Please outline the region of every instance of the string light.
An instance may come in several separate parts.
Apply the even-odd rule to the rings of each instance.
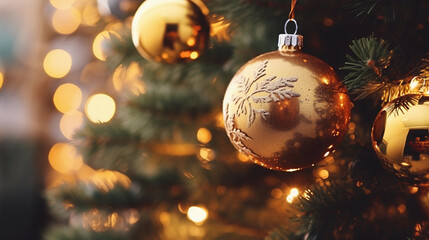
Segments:
[[[94,39],[92,48],[94,56],[98,59],[102,61],[106,61],[108,54],[110,46],[109,45],[111,41],[112,37],[116,37],[120,40],[120,36],[116,33],[112,31],[102,31]]]
[[[82,92],[79,87],[75,85],[70,83],[66,83],[59,86],[56,90],[54,94],[53,99],[54,104],[58,111],[65,113],[76,110],[80,105],[82,101]]]
[[[77,111],[70,111],[72,112],[68,112],[63,115],[60,121],[60,128],[61,132],[67,139],[72,140],[73,136],[76,131],[82,127],[83,123],[83,115],[81,112]]]
[[[114,100],[109,96],[105,94],[95,94],[90,97],[87,101],[85,107],[85,112],[89,120],[95,123],[104,123],[110,121],[113,117],[115,113],[116,109],[116,105]]]
[[[199,154],[200,158],[206,161],[212,161],[215,157],[215,153],[212,149],[206,148],[201,148],[199,152]]]
[[[325,169],[321,169],[318,174],[320,178],[325,179],[329,178],[329,172]]]
[[[52,25],[55,31],[61,34],[70,34],[76,31],[78,28],[81,22],[81,15],[79,11],[75,8],[69,8],[65,9],[57,9],[54,13],[52,17]]]
[[[53,146],[49,152],[48,156],[49,162],[53,169],[61,173],[68,174],[73,173],[79,170],[83,165],[83,160],[82,156],[78,154],[76,148],[70,144],[64,143],[58,143]]]
[[[140,79],[142,75],[142,70],[138,63],[134,62],[127,67],[121,65],[114,71],[112,79],[113,79],[113,85],[116,91],[121,92],[131,93],[137,96],[142,94],[146,91],[142,80]]]
[[[205,207],[201,206],[192,206],[188,209],[187,213],[187,217],[193,222],[198,225],[201,225],[208,217],[208,211]]]
[[[96,4],[94,2],[93,4],[89,3],[83,8],[82,13],[82,24],[84,24],[89,26],[93,26],[97,24],[100,20],[100,15]]]
[[[49,0],[51,4],[54,8],[60,9],[64,9],[69,8],[74,4],[75,0]]]
[[[286,200],[288,203],[292,203],[295,198],[299,195],[299,190],[296,188],[292,188],[290,191],[290,192],[286,198]]]
[[[204,144],[206,144],[210,142],[212,138],[212,135],[210,131],[206,128],[200,128],[197,132],[197,137],[198,141]]]
[[[2,72],[0,72],[0,90],[2,88],[4,80],[4,76]]]
[[[54,49],[47,53],[47,54],[44,59],[43,66],[46,73],[50,76],[54,78],[61,78],[68,74],[71,68],[72,64],[72,59],[70,54],[66,51],[62,49]]]

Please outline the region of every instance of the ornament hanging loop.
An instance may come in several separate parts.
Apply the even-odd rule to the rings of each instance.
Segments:
[[[296,35],[298,29],[298,25],[295,19],[288,19],[285,24],[284,26],[284,30],[286,34],[290,34],[287,32],[287,26],[289,22],[293,22],[295,25],[295,30],[293,34],[294,35]]]

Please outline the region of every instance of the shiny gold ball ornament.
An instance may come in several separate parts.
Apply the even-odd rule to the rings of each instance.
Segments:
[[[279,34],[279,50],[260,55],[249,61],[239,69],[231,81],[226,91],[223,102],[223,113],[226,132],[235,148],[261,166],[274,170],[293,171],[312,166],[334,151],[335,145],[340,142],[347,128],[350,117],[351,103],[345,89],[332,68],[318,58],[301,52],[303,36],[294,34]],[[293,20],[287,20],[285,27],[291,21],[297,23]]]
[[[406,94],[388,103],[378,114],[374,122],[371,134],[373,148],[385,167],[400,177],[406,182],[412,184],[422,184],[429,183],[429,95],[425,94]]]
[[[146,59],[150,61],[173,63],[188,61],[198,58],[207,47],[210,34],[210,26],[207,19],[208,10],[200,1],[194,0],[146,0],[138,9],[132,21],[132,40],[139,53]]]

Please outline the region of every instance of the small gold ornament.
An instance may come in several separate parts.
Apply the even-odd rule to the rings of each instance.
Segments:
[[[226,132],[235,148],[252,159],[257,164],[272,169],[286,171],[293,171],[311,166],[331,153],[346,131],[350,116],[351,104],[344,88],[333,69],[324,62],[313,56],[301,52],[302,42],[302,36],[295,34],[296,30],[294,34],[280,34],[279,39],[279,50],[263,54],[251,60],[241,67],[231,81],[226,91],[223,103],[223,110]]]
[[[147,60],[161,62],[174,63],[193,60],[199,57],[208,45],[210,30],[210,26],[207,20],[206,15],[208,12],[207,8],[199,1],[183,0],[146,0],[139,8],[134,17],[132,24],[132,37],[134,45],[142,56]]]
[[[396,99],[387,104],[380,112],[377,116],[374,122],[371,135],[373,147],[385,167],[396,174],[410,184],[420,184],[429,183],[429,95],[425,94],[407,94]]]

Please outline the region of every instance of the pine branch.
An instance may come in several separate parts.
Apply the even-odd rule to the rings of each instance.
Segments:
[[[352,41],[350,48],[354,54],[353,56],[348,54],[346,56],[347,61],[341,70],[348,72],[343,81],[344,83],[351,92],[357,91],[361,91],[364,86],[370,82],[377,82],[381,83],[390,81],[383,74],[385,69],[389,66],[393,53],[388,43],[381,39],[380,40],[372,36]],[[369,91],[374,92],[379,89],[374,88]],[[366,86],[367,90],[368,92],[368,86]]]
[[[61,217],[70,215],[71,212],[76,213],[82,213],[92,209],[98,209],[110,212],[131,208],[142,209],[150,208],[162,202],[167,202],[171,201],[174,204],[184,196],[185,192],[183,188],[179,186],[181,181],[179,172],[172,170],[166,170],[164,171],[159,171],[156,176],[135,178],[129,186],[123,185],[119,182],[115,182],[111,179],[104,179],[96,178],[97,181],[87,180],[79,180],[75,183],[68,182],[47,191],[46,196],[54,213]],[[173,194],[172,192],[173,187],[175,189]]]
[[[366,21],[371,22],[370,19],[373,22],[382,20],[385,23],[394,23],[401,24],[401,27],[404,26],[409,18],[414,17],[409,15],[410,12],[415,12],[418,7],[425,4],[424,1],[411,1],[393,0],[389,1],[381,0],[353,0],[347,7],[351,13],[355,14],[356,18],[360,18],[364,22]],[[400,28],[399,26],[396,27]]]
[[[119,113],[125,127],[134,134],[138,135],[141,141],[146,142],[160,142],[170,141],[196,143],[195,137],[180,139],[180,136],[190,136],[183,133],[197,132],[199,126],[204,125],[210,120],[216,106],[210,101],[210,97],[185,87],[180,87],[173,85],[163,85],[157,84],[148,87],[148,91],[144,94],[129,100],[126,106]]]
[[[421,97],[421,95],[417,94],[408,94],[394,100],[392,102],[386,109],[388,115],[393,114],[396,116],[401,112],[402,114],[410,109],[412,106],[417,105]]]
[[[108,123],[98,124],[87,122],[84,128],[76,133],[75,138],[75,144],[82,155],[86,163],[95,168],[101,168],[130,173],[137,172],[144,161],[143,149],[140,147],[141,143],[139,137],[136,135],[131,133],[119,124],[118,119],[114,119]]]

